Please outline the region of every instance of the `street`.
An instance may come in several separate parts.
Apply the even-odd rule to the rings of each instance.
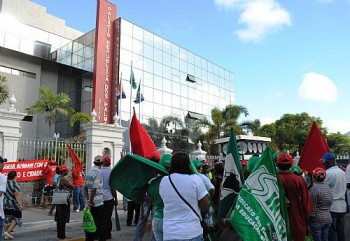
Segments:
[[[56,224],[53,220],[53,217],[47,216],[47,210],[43,210],[40,208],[26,208],[23,213],[23,217],[24,227],[20,229],[21,228],[16,228],[16,230],[13,234],[15,240],[22,241],[52,241],[57,240],[56,235]],[[112,234],[113,240],[124,241],[132,241],[134,236],[136,226],[126,226],[126,212],[120,209],[119,208],[118,213],[120,221],[121,227],[121,231],[116,231],[115,226],[115,221],[113,215],[113,229]],[[66,236],[73,241],[84,240],[84,233],[81,228],[81,217],[82,213],[75,213],[71,212],[71,222],[67,224],[66,231]],[[345,231],[346,241],[350,241],[350,213],[347,213],[345,223]],[[146,232],[143,241],[150,241],[150,232],[149,228]]]

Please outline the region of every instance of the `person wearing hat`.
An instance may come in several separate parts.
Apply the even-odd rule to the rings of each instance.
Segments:
[[[326,171],[322,168],[318,167],[312,171],[313,185],[310,190],[310,195],[312,202],[313,209],[310,213],[309,218],[309,223],[310,229],[313,239],[313,240],[328,241],[329,228],[332,222],[330,211],[331,204],[333,199],[331,190],[328,185],[325,184],[324,181],[326,177]]]
[[[6,192],[7,180],[6,176],[2,173],[4,166],[4,160],[0,155],[0,241],[2,240],[3,236],[3,229],[5,217],[3,206],[4,193]]]
[[[299,176],[302,176],[303,173],[301,169],[298,165],[293,165],[290,169],[291,172]]]
[[[249,173],[251,173],[256,165],[259,161],[259,155],[254,153],[248,160],[247,164],[246,169]]]
[[[203,171],[203,166],[205,166],[205,164],[197,159],[193,160],[192,161],[193,165],[194,165],[198,172],[200,177],[202,180],[211,198],[213,197],[215,190],[215,189],[214,185],[213,185],[208,177],[202,173]]]
[[[67,204],[62,204],[56,205],[55,220],[57,228],[57,237],[59,241],[68,240],[65,233],[66,223],[68,223],[70,219],[70,202],[69,200]],[[67,189],[71,191],[72,191],[74,187],[72,183],[68,180],[67,176],[69,172],[69,169],[67,165],[63,164],[64,165],[61,165],[59,169],[60,171],[60,175],[58,183],[58,188],[61,189]]]
[[[111,164],[111,160],[109,156],[103,156],[103,158],[101,170],[101,174],[103,182],[103,200],[105,212],[106,226],[105,238],[108,239],[112,239],[111,230],[112,232],[112,218],[113,210],[118,204],[117,194],[115,189],[112,188],[109,184],[109,180],[111,172],[110,166]]]
[[[288,210],[291,233],[293,241],[304,241],[307,231],[308,214],[312,209],[310,196],[305,183],[302,177],[291,173],[290,169],[293,163],[293,159],[290,155],[283,153],[278,155],[276,163],[280,171],[279,171],[278,175],[285,192],[286,199]]]
[[[45,185],[43,191],[43,209],[47,209],[46,208],[48,202],[49,196],[52,196],[53,194],[53,190],[55,187],[54,181],[54,177],[56,172],[56,161],[54,160],[49,160],[46,168],[43,175],[45,179]]]
[[[79,213],[80,211],[84,211],[85,209],[86,204],[85,199],[83,192],[84,177],[83,179],[84,174],[83,170],[80,168],[76,168],[72,169],[72,181],[74,186],[73,195],[73,212]]]
[[[345,172],[340,169],[336,163],[334,153],[328,152],[323,155],[322,160],[324,165],[326,169],[326,177],[325,182],[330,188],[332,192],[333,196],[333,201],[330,210],[332,219],[332,223],[329,232],[329,240],[341,241],[345,241],[345,226],[344,228],[345,222],[345,216],[347,209],[347,205],[345,200],[346,186],[346,176]]]
[[[164,204],[162,198],[160,197],[159,190],[160,183],[164,175],[162,175],[152,179],[149,181],[149,185],[147,189],[147,193],[150,198],[151,204],[151,206],[153,206],[152,212],[153,216],[152,221],[152,232],[156,241],[163,240],[163,220],[164,214],[163,212],[164,208]],[[163,154],[160,160],[159,164],[161,165],[168,171],[170,170],[172,154]]]
[[[96,228],[96,232],[92,233],[88,232],[85,233],[86,241],[92,241],[96,239],[100,241],[105,241],[106,231],[105,212],[103,200],[103,181],[101,173],[101,169],[103,161],[103,156],[99,155],[94,158],[94,166],[90,169],[85,178],[84,187],[84,194],[87,201],[87,205],[86,207],[90,209],[92,215],[95,222]]]

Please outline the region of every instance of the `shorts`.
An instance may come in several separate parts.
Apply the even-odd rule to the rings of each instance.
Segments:
[[[56,188],[52,185],[49,185],[49,184],[45,186],[43,190],[43,195],[46,196],[52,196],[53,194],[53,190]]]

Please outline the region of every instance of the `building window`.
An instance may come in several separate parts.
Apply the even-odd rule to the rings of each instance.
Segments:
[[[5,66],[0,66],[0,72],[1,72],[14,75],[19,76],[30,78],[36,79],[36,74],[34,73],[29,72],[16,69],[7,67]]]
[[[186,80],[187,81],[194,83],[196,82],[196,80],[195,76],[188,74]]]

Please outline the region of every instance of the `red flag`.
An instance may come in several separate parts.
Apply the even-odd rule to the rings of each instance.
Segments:
[[[324,153],[329,152],[329,147],[320,130],[317,125],[316,121],[313,122],[313,123],[307,139],[303,148],[298,165],[303,169],[309,172],[310,173],[317,167],[325,168],[323,164],[320,160],[322,157]]]
[[[160,158],[159,154],[156,149],[154,142],[153,142],[145,128],[140,123],[136,116],[135,107],[134,109],[134,113],[131,121],[130,128],[130,141],[132,149],[132,153],[137,154],[148,159],[150,159],[159,160]]]
[[[81,162],[79,158],[71,147],[68,143],[66,143],[67,145],[70,156],[75,166],[75,170],[76,169],[80,171],[84,170],[83,169],[82,163]]]

